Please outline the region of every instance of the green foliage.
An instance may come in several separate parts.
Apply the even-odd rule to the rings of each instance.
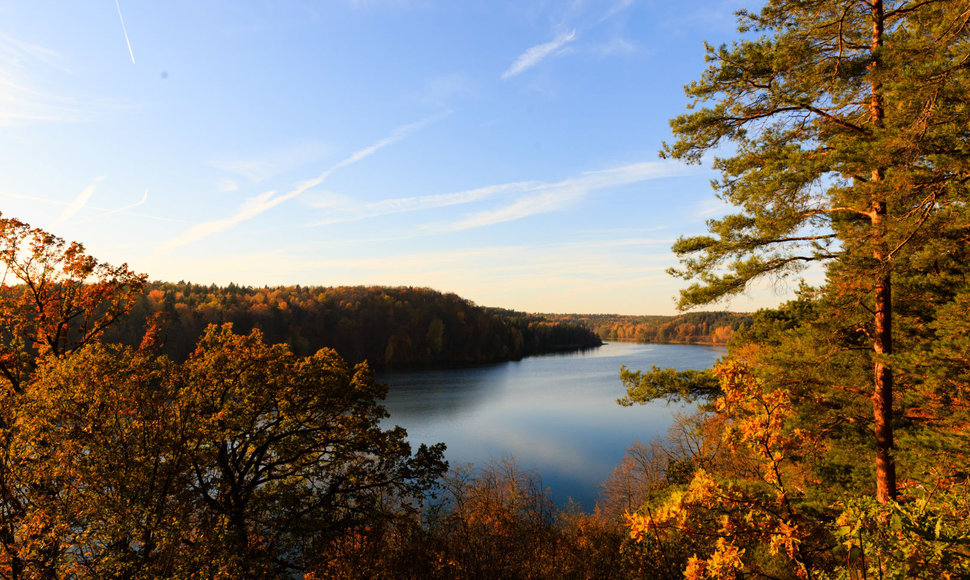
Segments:
[[[680,371],[671,368],[661,369],[654,365],[649,372],[632,371],[623,366],[620,373],[621,380],[627,392],[626,396],[618,400],[619,405],[626,406],[641,404],[658,399],[664,399],[668,402],[682,401],[689,402],[708,399],[720,393],[717,378],[709,371],[686,370]]]
[[[718,439],[730,444],[695,474],[685,489],[675,484],[648,499],[628,523],[642,541],[672,533],[691,544],[697,555],[679,562],[689,578],[730,578],[744,575],[859,578],[967,576],[966,495],[970,417],[966,341],[967,285],[970,239],[970,156],[968,146],[970,70],[966,66],[970,29],[966,2],[767,0],[757,12],[739,12],[741,38],[728,46],[708,47],[708,69],[686,89],[692,109],[671,122],[675,140],[661,154],[696,164],[713,153],[717,194],[737,212],[708,222],[708,234],[680,239],[673,246],[682,264],[671,272],[693,283],[680,295],[682,309],[707,304],[741,293],[756,279],[791,276],[813,261],[824,264],[826,279],[818,288],[801,287],[798,298],[775,310],[761,311],[731,338],[726,369],[744,363],[750,376],[741,390],[724,385],[705,421],[705,440]],[[656,371],[640,375],[624,372],[634,388],[627,402],[689,394],[691,386],[670,373]],[[775,539],[756,536],[772,528],[791,531],[791,566],[766,568]],[[742,522],[763,521],[760,530]]]
[[[691,111],[671,121],[676,141],[664,147],[663,155],[698,163],[707,152],[719,153],[725,141],[731,142],[730,155],[715,157],[714,165],[722,174],[715,186],[721,197],[742,212],[709,222],[710,235],[680,239],[673,247],[683,260],[673,274],[698,281],[682,293],[682,307],[706,304],[743,291],[754,278],[793,274],[810,261],[832,262],[831,279],[863,301],[881,275],[905,271],[923,247],[936,245],[955,227],[965,229],[967,169],[966,132],[970,115],[962,97],[968,86],[967,70],[961,64],[967,45],[967,22],[960,2],[882,2],[872,5],[831,0],[805,3],[774,0],[757,12],[740,12],[741,29],[757,33],[729,46],[708,47],[708,70],[685,90],[694,100]]]

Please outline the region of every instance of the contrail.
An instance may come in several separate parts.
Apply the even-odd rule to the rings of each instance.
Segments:
[[[100,176],[90,185],[82,191],[48,227],[54,229],[67,221],[82,209],[83,209],[94,193],[95,185],[105,177]]]
[[[79,222],[89,221],[93,219],[99,219],[116,213],[125,212],[131,209],[139,206],[143,204],[147,201],[148,193],[148,189],[146,188],[142,199],[135,203],[119,208],[108,210],[100,210],[104,212],[99,216],[94,216],[85,220],[79,220]],[[96,209],[98,208],[93,208],[89,206],[89,209]]]
[[[127,33],[125,25],[120,7],[119,0],[115,0],[117,9],[123,32],[129,52],[131,59],[132,63],[135,64],[135,60]]]
[[[316,177],[302,182],[290,191],[277,196],[277,190],[268,191],[246,200],[236,213],[226,218],[199,223],[180,235],[159,245],[156,254],[168,254],[175,248],[204,238],[210,235],[227,230],[245,221],[249,220],[282,203],[298,196],[322,183],[335,171],[358,162],[380,150],[407,137],[411,133],[427,125],[451,114],[451,110],[396,129],[391,135],[374,144],[359,150],[324,171]]]

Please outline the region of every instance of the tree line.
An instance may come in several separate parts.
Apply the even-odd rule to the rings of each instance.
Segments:
[[[594,332],[579,324],[506,310],[482,308],[454,294],[413,287],[330,287],[296,286],[256,288],[231,284],[225,287],[187,283],[152,282],[134,296],[131,311],[108,330],[105,340],[136,346],[148,320],[157,322],[163,352],[176,360],[184,360],[194,349],[197,340],[209,325],[231,323],[237,332],[247,333],[257,328],[269,343],[286,343],[296,355],[306,356],[325,346],[334,349],[349,362],[367,362],[376,369],[439,365],[473,364],[514,360],[534,354],[599,346],[602,342]]]
[[[584,326],[590,329],[605,340],[630,341],[641,343],[682,344],[696,344],[726,346],[735,332],[752,321],[752,314],[721,311],[712,312],[687,312],[673,316],[653,315],[636,316],[632,315],[587,314],[546,315],[550,318]]]

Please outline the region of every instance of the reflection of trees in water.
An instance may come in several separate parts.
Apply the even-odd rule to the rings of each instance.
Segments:
[[[404,372],[379,375],[378,380],[389,385],[389,391],[384,403],[392,419],[408,420],[413,419],[425,420],[456,415],[475,408],[488,399],[490,394],[501,387],[502,381],[498,380],[498,375],[507,374],[509,370],[507,362],[500,364],[461,369]]]

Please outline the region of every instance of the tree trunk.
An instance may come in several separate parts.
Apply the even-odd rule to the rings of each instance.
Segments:
[[[874,366],[874,388],[872,396],[876,450],[876,493],[878,502],[884,503],[897,498],[895,464],[893,456],[894,443],[892,422],[893,416],[893,379],[891,366],[879,356],[892,354],[892,340],[891,321],[892,315],[890,274],[881,274],[875,289],[875,306],[874,351],[877,356]]]
[[[872,169],[871,181],[873,196],[871,203],[871,226],[873,230],[873,255],[877,268],[875,288],[873,350],[875,354],[873,391],[872,396],[876,458],[876,490],[877,500],[882,503],[897,499],[896,476],[893,454],[893,379],[891,366],[884,356],[893,354],[891,276],[888,263],[889,255],[885,220],[888,214],[886,201],[881,189],[886,174],[883,167]],[[872,61],[869,66],[871,91],[869,107],[872,124],[877,130],[883,127],[885,112],[881,89],[879,52],[883,44],[884,24],[884,8],[882,0],[870,0],[872,22],[871,47]]]

